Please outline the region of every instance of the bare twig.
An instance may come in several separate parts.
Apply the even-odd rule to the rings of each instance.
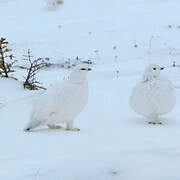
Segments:
[[[39,86],[40,82],[36,81],[36,76],[39,71],[46,66],[47,62],[46,61],[48,60],[41,58],[37,58],[39,59],[32,60],[33,56],[31,56],[31,52],[28,48],[27,55],[24,55],[24,60],[29,62],[29,68],[27,68],[27,73],[26,77],[23,78],[25,78],[25,82],[23,84],[25,89],[34,90],[45,89],[47,89],[41,86]]]

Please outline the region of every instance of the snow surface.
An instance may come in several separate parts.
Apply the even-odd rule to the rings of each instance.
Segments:
[[[128,0],[124,1],[116,0],[107,1],[103,0],[66,0],[63,5],[57,11],[48,11],[43,0],[33,0],[29,1],[19,0],[0,0],[0,15],[1,19],[0,36],[7,38],[20,65],[22,56],[27,49],[31,49],[35,57],[49,57],[55,63],[59,63],[64,60],[78,56],[84,59],[92,59],[95,63],[92,72],[88,74],[89,86],[89,100],[85,110],[75,119],[75,126],[82,130],[78,132],[68,132],[44,128],[32,133],[24,133],[23,129],[29,119],[34,100],[40,95],[42,91],[35,92],[23,90],[21,81],[0,79],[0,101],[4,105],[0,110],[0,118],[1,122],[0,131],[1,146],[0,151],[0,179],[5,180],[125,180],[180,180],[180,145],[179,141],[180,133],[180,110],[180,68],[169,68],[163,73],[174,83],[177,103],[173,111],[162,118],[163,126],[148,126],[146,119],[133,112],[128,104],[130,94],[133,87],[141,77],[145,67],[149,63],[156,63],[165,66],[170,66],[176,59],[177,65],[180,54],[179,37],[180,39],[179,17],[180,13],[179,8],[180,4],[179,0]],[[38,77],[47,88],[61,80],[68,74],[67,70],[53,69],[42,71]],[[16,75],[22,80],[22,70],[17,70]]]

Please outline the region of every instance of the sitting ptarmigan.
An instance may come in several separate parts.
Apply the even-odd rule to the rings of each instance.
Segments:
[[[158,66],[160,65],[150,64],[146,69],[143,75],[143,77],[142,81],[137,84],[134,88],[132,94],[130,98],[130,105],[135,112],[144,116],[149,119],[149,124],[162,124],[159,119],[159,115],[161,115],[166,114],[172,110],[176,103],[176,99],[174,93],[174,89],[172,84],[168,79],[160,77],[160,71],[164,69],[165,68]]]
[[[66,123],[66,130],[72,130],[77,131],[80,129],[74,128],[73,123],[75,118],[83,109],[87,103],[88,99],[88,83],[86,79],[87,72],[91,70],[86,63],[82,65],[83,64],[79,65],[72,71],[70,75],[69,80],[65,81],[54,87],[48,90],[42,95],[41,96],[33,107],[32,113],[31,114],[30,121],[28,125],[25,129],[25,131],[30,131],[37,127],[41,126],[42,125],[47,125],[49,128],[54,129],[58,129],[62,127],[55,124],[62,123]]]

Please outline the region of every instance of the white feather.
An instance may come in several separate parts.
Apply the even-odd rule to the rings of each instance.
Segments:
[[[60,123],[73,123],[74,120],[77,115],[82,111],[86,104],[88,100],[88,84],[86,78],[86,77],[88,70],[80,70],[78,66],[70,75],[70,79],[66,81],[59,84],[54,87],[53,87],[43,94],[33,106],[33,108],[30,119],[30,123],[28,125],[26,129],[30,130],[35,128],[39,126],[40,125],[54,125]]]
[[[174,93],[174,88],[171,82],[166,78],[162,78],[160,75],[161,68],[157,65],[152,64],[148,66],[143,75],[143,80],[136,85],[133,90],[130,99],[130,105],[135,112],[144,116],[153,121],[159,121],[157,116],[161,115],[166,114],[172,110],[176,103],[176,99]]]

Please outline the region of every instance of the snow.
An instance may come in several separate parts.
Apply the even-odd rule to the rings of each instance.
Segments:
[[[75,126],[82,130],[78,132],[71,132],[56,130],[50,130],[45,127],[35,132],[25,133],[23,129],[29,120],[33,104],[42,91],[34,92],[22,89],[22,70],[17,70],[16,75],[21,81],[0,79],[0,100],[4,105],[0,110],[0,118],[1,122],[0,131],[1,144],[0,153],[0,179],[7,180],[29,180],[33,179],[44,180],[117,180],[121,179],[126,180],[180,180],[179,164],[180,158],[179,132],[180,124],[179,120],[180,94],[180,69],[170,67],[164,73],[172,82],[175,88],[175,93],[177,97],[177,103],[173,111],[162,118],[163,126],[154,126],[148,125],[146,119],[133,112],[128,103],[132,89],[142,76],[143,71],[148,63],[154,63],[169,67],[174,60],[178,61],[180,53],[179,38],[179,0],[153,0],[149,1],[139,0],[128,0],[124,1],[114,0],[109,1],[101,0],[78,0],[74,1],[66,0],[58,10],[50,11],[46,9],[44,0],[33,0],[29,1],[17,0],[0,0],[1,32],[0,36],[7,38],[19,64],[22,64],[22,56],[29,47],[35,57],[50,57],[53,63],[59,63],[69,58],[74,58],[78,56],[85,60],[90,59],[95,63],[92,72],[88,74],[89,86],[89,98],[88,103],[84,110],[75,120]],[[40,72],[38,78],[47,88],[67,76],[69,71],[61,69],[51,69]],[[119,71],[119,76],[117,79],[117,71]]]

